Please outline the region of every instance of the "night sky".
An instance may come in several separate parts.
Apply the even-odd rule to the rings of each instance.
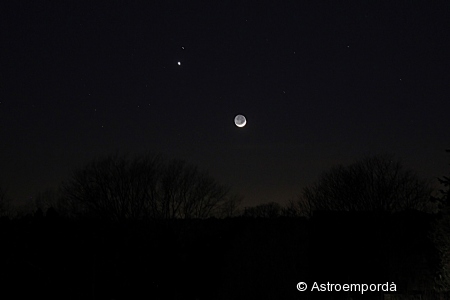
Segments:
[[[243,197],[245,206],[273,201],[283,203],[299,194],[302,188],[316,180],[319,174],[338,163],[347,164],[368,155],[392,153],[422,177],[433,178],[447,174],[449,158],[444,150],[450,147],[450,1],[369,1],[279,1],[182,1],[8,1],[0,6],[0,183],[16,201],[26,201],[47,188],[55,187],[73,171],[95,158],[117,153],[161,153],[169,158],[184,159],[202,169]],[[239,113],[248,119],[244,128],[235,127],[233,119]]]

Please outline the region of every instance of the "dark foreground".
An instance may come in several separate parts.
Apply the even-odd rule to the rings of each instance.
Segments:
[[[46,299],[337,299],[428,299],[438,299],[432,288],[437,265],[437,253],[429,237],[434,216],[415,212],[385,216],[378,216],[371,214],[320,214],[309,220],[298,218],[254,219],[240,218],[226,219],[153,221],[149,222],[103,222],[92,220],[68,220],[53,216],[36,216],[13,220],[1,220],[0,299],[35,299],[42,296]],[[352,292],[308,291],[313,284],[328,284],[377,284],[394,283],[397,292]],[[297,291],[297,282],[306,282],[310,288],[304,292]]]

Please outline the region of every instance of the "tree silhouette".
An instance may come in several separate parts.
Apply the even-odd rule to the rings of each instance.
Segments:
[[[311,186],[304,188],[298,202],[304,214],[309,215],[318,210],[345,211],[365,211],[394,212],[412,209],[417,210],[425,210],[432,209],[430,201],[431,187],[428,181],[422,180],[412,171],[404,168],[401,163],[388,155],[379,155],[365,158],[348,166],[339,165],[322,174],[318,181]]]
[[[228,189],[218,183],[206,173],[201,171],[181,160],[164,161],[160,156],[145,155],[131,159],[125,156],[113,156],[100,160],[93,161],[84,168],[76,171],[68,182],[63,184],[63,200],[67,209],[74,215],[92,216],[114,220],[135,219],[144,219],[205,218],[213,215],[229,200]]]
[[[218,183],[206,173],[199,171],[196,167],[188,165],[183,161],[175,160],[165,165],[161,173],[159,195],[157,198],[157,206],[161,217],[165,219],[182,218],[205,218],[214,215],[215,211],[219,209],[219,206],[227,200],[228,189]]]
[[[437,267],[435,279],[435,289],[442,291],[446,291],[450,290],[450,218],[447,212],[443,215],[440,215],[436,222],[435,222],[433,230],[430,235],[433,242],[437,251]]]
[[[442,184],[443,188],[439,190],[440,196],[433,199],[439,203],[440,212],[434,226],[431,236],[438,253],[438,266],[435,283],[438,290],[450,290],[450,177],[444,176],[442,178],[438,178],[439,182]],[[445,151],[450,154],[450,148]]]
[[[52,211],[52,213],[57,213],[62,211],[64,207],[61,207],[60,194],[60,190],[48,188],[38,193],[36,196],[34,200],[34,205],[36,210],[39,209],[43,212]]]
[[[148,157],[130,160],[126,157],[111,156],[101,160],[95,160],[82,169],[75,171],[69,181],[63,184],[63,197],[64,203],[67,209],[71,214],[98,217],[116,220],[141,217],[151,200],[151,190],[154,186],[151,181],[156,174],[156,160]]]
[[[437,197],[433,197],[433,200],[437,202],[439,204],[439,208],[443,210],[447,210],[450,209],[450,175],[448,176],[443,176],[440,178],[438,178],[439,183],[442,185],[442,189],[439,190],[440,195]],[[450,149],[448,149],[444,151],[448,152],[446,153],[450,153]]]
[[[231,195],[226,199],[228,200],[224,202],[217,208],[214,216],[220,218],[230,218],[238,216],[240,213],[240,211],[239,207],[242,202],[243,198],[238,195],[234,194],[235,195]]]

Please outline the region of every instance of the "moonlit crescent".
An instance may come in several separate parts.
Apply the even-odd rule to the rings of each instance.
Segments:
[[[240,115],[237,115],[234,119],[235,125],[238,127],[243,127],[245,126],[247,122],[245,117],[244,116],[239,114]]]

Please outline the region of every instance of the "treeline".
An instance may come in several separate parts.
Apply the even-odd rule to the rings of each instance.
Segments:
[[[46,298],[83,299],[131,299],[144,297],[154,299],[298,299],[297,282],[329,281],[335,283],[376,283],[395,282],[399,293],[408,295],[442,293],[450,290],[450,221],[449,176],[440,178],[441,190],[434,191],[430,182],[422,179],[391,156],[384,155],[365,158],[347,166],[337,166],[323,173],[314,184],[305,188],[299,196],[284,206],[274,202],[250,207],[240,207],[241,199],[206,173],[182,161],[164,159],[159,156],[144,155],[140,157],[113,156],[93,161],[75,172],[63,183],[58,191],[47,191],[36,197],[34,213],[21,215],[8,214],[8,200],[4,192],[0,193],[1,230],[4,243],[0,255],[5,258],[0,265],[3,286],[18,293],[45,294]],[[337,293],[328,299],[359,299],[362,295]],[[321,293],[301,293],[305,299],[324,299]],[[21,284],[28,286],[26,290],[20,289]]]
[[[388,155],[381,155],[365,158],[347,166],[338,165],[323,173],[312,185],[305,187],[296,199],[291,199],[287,204],[282,206],[276,202],[267,203],[251,207],[241,207],[242,197],[230,192],[230,188],[219,183],[207,173],[183,161],[165,159],[158,155],[145,155],[133,157],[117,155],[95,160],[73,172],[69,179],[63,182],[57,190],[48,190],[37,195],[34,202],[35,209],[44,212],[51,208],[61,215],[72,218],[94,218],[106,220],[185,219],[198,218],[202,219],[212,217],[221,218],[241,216],[271,218],[281,216],[304,216],[309,217],[316,211],[373,211],[390,213],[408,210],[415,210],[435,213],[446,207],[445,192],[448,188],[448,177],[440,178],[443,188],[441,197],[436,197],[430,180],[421,179],[415,172],[404,167],[401,162]],[[0,215],[13,216],[5,191],[0,189]]]

